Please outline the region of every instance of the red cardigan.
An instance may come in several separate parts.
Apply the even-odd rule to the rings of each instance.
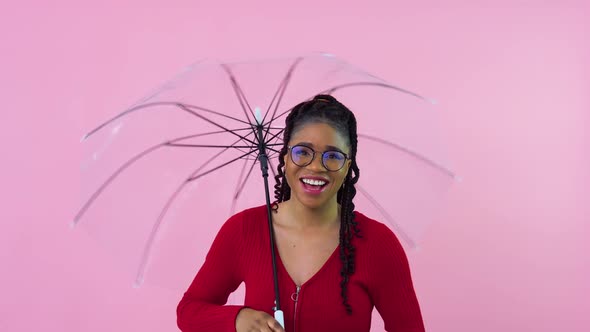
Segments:
[[[355,211],[355,217],[363,238],[353,238],[353,243],[356,248],[355,273],[351,276],[348,286],[348,300],[352,307],[353,315],[348,315],[342,303],[340,283],[341,265],[338,248],[315,275],[301,286],[296,297],[297,289],[277,254],[278,273],[281,305],[285,315],[286,332],[343,331],[370,331],[372,307],[376,307],[384,321],[386,330],[393,332],[415,332],[424,331],[420,309],[414,290],[408,263],[405,253],[396,236],[386,226]],[[235,331],[235,319],[240,309],[247,307],[273,314],[274,294],[268,228],[265,205],[237,213],[223,225],[212,245],[205,262],[179,304],[177,310],[177,326],[184,332],[208,331],[225,332]],[[225,305],[228,296],[244,281],[246,292],[244,306]]]

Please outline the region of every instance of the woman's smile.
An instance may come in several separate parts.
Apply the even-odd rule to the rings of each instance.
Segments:
[[[302,186],[304,191],[308,194],[313,195],[317,195],[323,192],[327,187],[330,181],[324,178],[316,176],[305,176],[300,178],[300,182]]]
[[[312,158],[306,166],[298,166],[293,160],[293,153],[292,149],[285,157],[285,175],[292,192],[292,197],[299,203],[311,209],[337,204],[336,199],[337,193],[345,179],[351,162],[347,159],[339,170],[331,171],[326,168],[322,160],[324,152],[334,150],[346,153],[349,149],[347,140],[334,128],[328,124],[319,122],[305,124],[294,132],[289,143],[291,147],[304,146],[310,150],[301,157]]]

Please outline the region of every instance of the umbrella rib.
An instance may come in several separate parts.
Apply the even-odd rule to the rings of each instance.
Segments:
[[[291,108],[290,108],[276,116],[270,119],[272,120],[269,121],[274,121],[291,112],[293,108],[292,106]]]
[[[383,144],[398,150],[415,158],[429,165],[442,172],[448,176],[454,179],[456,176],[452,171],[447,168],[424,156],[416,152],[397,144],[384,139],[359,133],[358,136],[370,140]]]
[[[244,153],[247,153],[243,150],[245,149],[251,149],[256,147],[250,146],[237,146],[229,145],[231,146],[223,145],[208,145],[188,144],[167,144],[168,146],[175,147],[179,147],[184,148],[188,147],[193,148],[217,148],[228,149],[232,148]]]
[[[169,143],[173,143],[174,142],[193,138],[203,136],[214,134],[226,133],[226,131],[218,131],[214,132],[204,133],[199,134],[195,134],[177,138],[170,141]],[[241,128],[239,129],[232,129],[232,131],[242,131],[247,130],[251,131],[251,128]],[[170,146],[185,146],[188,144],[167,144]],[[229,146],[230,147],[234,147],[238,150],[243,152],[242,148],[238,147],[236,147],[232,145],[233,146]],[[250,132],[246,137],[252,134],[252,132]],[[252,146],[247,146],[247,148],[252,148]],[[224,147],[228,147],[228,146],[222,146]]]
[[[278,132],[274,134],[273,135],[271,138],[267,140],[268,144],[266,144],[267,149],[277,154],[280,154],[280,151],[277,150],[269,147],[273,146],[282,146],[285,144],[281,143],[269,143],[276,139],[277,141],[280,140],[280,137],[278,137],[284,130],[284,128]]]
[[[279,153],[279,151],[275,149],[271,148],[267,146],[267,150],[269,150],[276,153]]]
[[[280,129],[277,133],[276,133],[272,135],[272,137],[267,140],[269,142],[275,139],[284,132],[285,128]],[[279,137],[278,139],[280,139]],[[277,145],[279,145],[278,143]]]
[[[103,182],[100,186],[91,196],[82,207],[76,215],[72,223],[72,226],[76,226],[84,215],[88,209],[106,188],[112,182],[126,169],[134,163],[148,154],[166,145],[166,142],[149,148],[136,155],[127,161],[114,172],[110,175],[108,179]]]
[[[176,138],[170,141],[166,141],[153,146],[148,148],[129,159],[125,162],[102,183],[99,187],[91,196],[85,203],[76,215],[72,223],[72,226],[76,226],[84,215],[88,209],[106,188],[125,170],[140,159],[160,148],[167,146],[172,142],[185,139],[205,135],[212,133],[203,133],[199,134]],[[237,139],[236,143],[240,141]]]
[[[232,216],[235,212],[235,207],[237,200],[238,193],[238,189],[242,180],[249,159],[245,157],[245,162],[244,162],[239,175],[238,180],[236,184],[236,189],[234,190],[234,194],[232,198],[232,203],[230,212]]]
[[[233,73],[230,69],[228,65],[222,63],[222,66],[226,72],[229,76],[232,87],[241,106],[244,113],[250,124],[255,123],[250,119],[250,114],[255,117],[254,113],[246,98],[235,77]],[[249,115],[247,109],[250,111]]]
[[[290,82],[294,71],[298,65],[302,60],[302,58],[297,58],[294,62],[290,67],[287,73],[276,91],[266,112],[262,122],[264,123],[271,108],[278,94],[280,94],[277,102],[274,108],[273,114],[271,115],[271,119],[268,123],[269,129],[272,124],[273,120],[272,119],[276,114],[281,102],[288,85]],[[265,140],[268,133],[268,129],[264,136]]]
[[[273,178],[276,178],[276,175],[274,167],[271,161],[271,157],[273,156],[269,156],[268,161],[270,167],[269,167],[271,171],[273,174]]]
[[[216,131],[214,132],[202,133],[190,135],[185,136],[176,138],[172,140],[167,143],[168,146],[179,147],[192,147],[215,148],[235,148],[239,150],[246,148],[251,148],[254,146],[237,146],[233,144],[228,146],[229,145],[206,145],[192,144],[188,144],[172,143],[179,141],[186,140],[197,137],[210,135],[215,134],[226,133],[226,131]],[[242,128],[238,129],[230,129],[233,131],[238,131],[251,130],[251,128]]]
[[[272,136],[268,141],[270,142],[274,140],[275,142],[277,141],[281,141],[282,139],[283,138],[279,137],[283,133],[285,129],[283,128]],[[279,144],[283,144],[281,143],[276,143]]]
[[[184,181],[170,197],[164,207],[161,211],[156,222],[153,226],[149,237],[145,244],[137,274],[135,284],[140,285],[142,284],[150,255],[154,242],[164,218],[171,205],[179,194],[188,183],[214,171],[235,161],[246,155],[256,152],[256,150],[247,153],[233,160],[211,170],[206,172],[199,176],[193,175],[198,172],[220,155],[226,150],[221,151],[211,158],[197,169]]]
[[[274,107],[273,116],[275,113],[279,106],[287,86],[287,84],[290,80],[291,69],[281,81],[270,102],[264,115],[262,122],[269,125],[270,127],[271,122],[266,123],[265,121],[269,114],[270,110]],[[273,105],[279,94],[278,100],[276,104],[277,105]],[[272,114],[271,117],[272,119]]]
[[[181,147],[202,148],[234,148],[243,152],[242,148],[243,149],[254,149],[257,147],[253,146],[240,146],[232,145],[228,146],[224,145],[210,145],[188,144],[183,144],[169,143],[168,146],[177,147]],[[278,143],[273,143],[271,144],[267,144],[267,150],[269,150],[276,153],[280,152],[275,149],[270,148],[270,146],[281,146],[284,144]]]
[[[228,145],[230,146],[224,145],[210,145],[192,144],[168,144],[169,146],[178,147],[188,147],[207,148],[230,148],[243,149],[252,148],[252,146],[236,146]]]
[[[402,237],[406,243],[410,245],[412,248],[416,247],[416,243],[408,236],[394,219],[380,203],[361,186],[357,183],[355,186],[370,202],[370,203],[374,205],[396,231],[400,237]]]
[[[202,107],[189,104],[187,104],[181,103],[184,105],[190,108],[196,108],[196,109],[210,113],[223,117],[233,120],[237,121],[244,124],[250,125],[250,123],[246,121],[228,115],[223,113],[207,109]]]
[[[256,161],[254,161],[251,166],[243,181],[240,178],[241,183],[242,184],[238,183],[239,186],[235,189],[237,189],[232,201],[232,213],[234,212],[234,208],[236,203],[240,196],[247,182],[251,175],[255,165],[256,165]]]
[[[389,84],[377,82],[351,82],[353,83],[348,83],[335,86],[329,89],[323,91],[318,94],[331,94],[337,90],[349,87],[360,86],[375,86],[392,89],[418,98],[427,102],[434,103],[434,102],[422,96],[411,91],[400,88]],[[276,116],[269,121],[273,121],[289,113],[293,109],[291,108]]]
[[[187,182],[190,182],[198,179],[219,169],[226,166],[255,152],[258,152],[255,149],[253,150],[233,159],[222,164],[218,166],[203,173],[197,175],[191,176],[188,180],[187,178]]]
[[[219,130],[221,131],[216,131],[203,133],[193,134],[175,138],[171,140],[171,142],[176,141],[189,139],[197,137],[212,135],[217,134],[222,134],[227,132],[224,130]],[[249,128],[240,128],[236,129],[232,129],[232,131],[243,131],[247,130],[250,131],[253,129]]]
[[[179,107],[190,113],[195,115],[219,128],[224,130],[229,133],[238,137],[245,141],[246,141],[254,145],[256,144],[255,142],[251,140],[246,138],[246,136],[244,136],[240,135],[233,131],[219,124],[212,120],[190,110],[184,105],[182,104],[177,104],[178,106]]]
[[[237,141],[230,146],[215,146],[211,145],[207,146],[206,145],[186,144],[172,144],[175,142],[192,138],[202,136],[213,134],[226,133],[226,131],[218,131],[212,132],[207,133],[190,135],[174,139],[166,145],[177,147],[211,147],[230,148],[234,148],[239,151],[244,152],[243,148],[239,146],[235,146]],[[241,128],[239,129],[232,129],[232,131],[242,131],[246,130],[250,131],[252,128]],[[253,148],[253,146],[244,146],[244,148]],[[251,131],[246,137],[252,134]]]
[[[82,141],[87,139],[94,134],[103,128],[115,121],[121,118],[134,112],[139,111],[156,106],[178,106],[179,103],[175,102],[154,102],[152,103],[142,104],[131,108],[122,112],[110,119],[101,124],[86,134],[82,139]],[[217,112],[201,107],[193,105],[184,105],[189,108],[194,108],[221,116],[249,125],[251,123]]]
[[[374,86],[386,88],[395,90],[399,92],[413,96],[425,101],[433,103],[432,101],[418,94],[408,90],[392,85],[386,83],[376,82],[364,82],[354,82],[338,85],[331,88],[327,90],[325,90],[320,94],[331,94],[337,90],[350,87],[359,86]]]

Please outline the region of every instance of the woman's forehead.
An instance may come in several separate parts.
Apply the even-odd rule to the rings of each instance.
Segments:
[[[292,133],[289,145],[300,144],[309,146],[313,148],[332,149],[345,149],[348,145],[348,138],[346,137],[335,128],[329,124],[318,122],[310,123],[297,127],[295,131]]]

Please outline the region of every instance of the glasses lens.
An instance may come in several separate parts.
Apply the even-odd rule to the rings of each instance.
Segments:
[[[297,165],[302,167],[307,165],[310,164],[313,158],[313,154],[314,154],[312,149],[304,146],[295,146],[291,148],[291,158],[293,162]]]
[[[323,163],[327,170],[332,171],[337,171],[341,169],[344,165],[346,160],[346,156],[341,152],[337,151],[327,151],[323,153]]]

